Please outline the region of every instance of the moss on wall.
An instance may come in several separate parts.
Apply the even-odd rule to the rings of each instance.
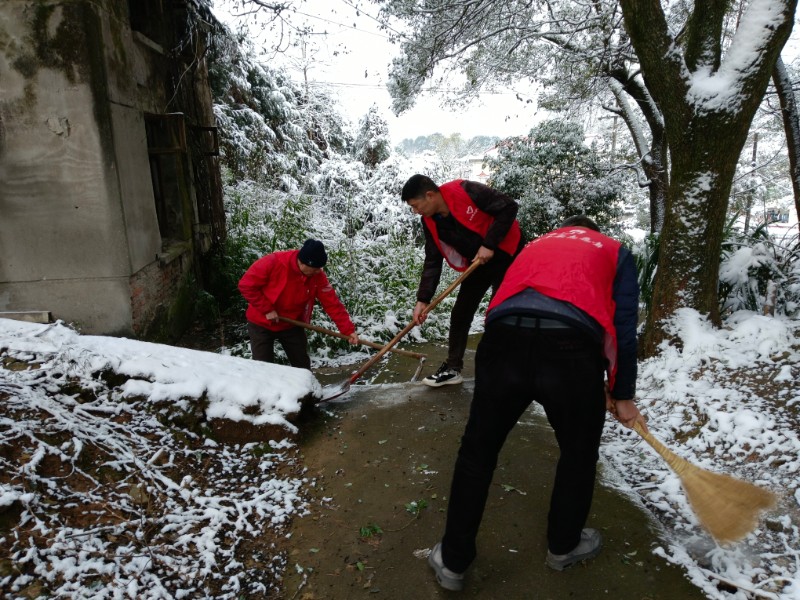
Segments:
[[[0,30],[0,38],[18,41],[3,48],[10,66],[27,81],[20,98],[6,98],[7,105],[15,112],[21,112],[26,108],[33,109],[40,94],[47,92],[38,88],[35,78],[41,69],[49,69],[61,72],[71,85],[87,84],[91,87],[95,98],[107,98],[107,86],[104,67],[104,46],[102,38],[101,20],[94,3],[86,2],[34,2],[27,15],[25,35],[20,36],[16,31],[14,35]],[[103,123],[107,115],[97,113],[97,123]],[[98,112],[100,103],[95,101],[94,112]]]
[[[25,48],[19,48],[16,57],[10,57],[10,65],[26,79],[32,79],[41,68],[48,68],[62,72],[71,84],[90,82],[92,71],[93,49],[101,47],[100,38],[99,20],[94,11],[85,3],[50,4],[42,2],[35,4],[28,20],[28,31]]]
[[[90,73],[88,64],[87,49],[93,45],[86,37],[92,35],[92,30],[86,27],[86,10],[84,6],[72,3],[64,5],[37,4],[33,12],[31,32],[37,59],[42,66],[63,72],[70,84],[89,81]]]
[[[170,304],[159,306],[154,316],[145,329],[138,337],[144,340],[160,343],[168,343],[176,341],[190,326],[194,317],[195,306],[199,291],[196,279],[190,274],[186,274],[183,278],[177,292],[171,300]]]

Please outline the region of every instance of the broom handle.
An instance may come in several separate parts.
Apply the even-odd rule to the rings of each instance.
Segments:
[[[657,439],[648,431],[644,430],[639,422],[635,422],[633,428],[658,454],[662,456],[674,472],[679,476],[691,464],[687,461],[673,452]]]
[[[344,339],[351,337],[336,331],[286,317],[278,316],[279,320],[307,329],[339,338]],[[402,355],[420,359],[425,358],[426,355],[399,349],[393,348],[389,351]],[[359,343],[377,349],[383,349],[382,345],[359,338]]]

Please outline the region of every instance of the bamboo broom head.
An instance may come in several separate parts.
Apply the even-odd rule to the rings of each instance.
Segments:
[[[735,542],[751,532],[757,525],[760,512],[772,507],[776,501],[776,496],[770,491],[750,483],[727,475],[715,473],[701,468],[680,457],[672,452],[651,434],[636,423],[633,428],[641,436],[662,456],[679,478],[692,508],[702,526],[720,543]]]

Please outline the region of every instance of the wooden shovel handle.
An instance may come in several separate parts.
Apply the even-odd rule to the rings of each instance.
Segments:
[[[478,261],[473,261],[468,268],[457,277],[443,292],[433,299],[429,305],[425,309],[424,314],[428,314],[431,310],[443,300],[457,287],[482,263]]]
[[[352,383],[359,378],[373,365],[409,332],[415,325],[413,320],[407,325],[375,355],[370,359],[350,377],[349,382]],[[475,270],[481,264],[478,260],[474,262],[463,272],[440,294],[427,306],[423,314],[427,314],[437,305],[443,300]]]
[[[336,331],[311,324],[286,317],[279,316],[278,319],[287,323],[307,329],[339,338],[344,339],[349,339],[349,336]],[[391,349],[392,352],[402,355],[420,359],[426,358],[426,355],[399,349]],[[361,339],[358,343],[377,349],[381,349],[384,347],[377,343]]]

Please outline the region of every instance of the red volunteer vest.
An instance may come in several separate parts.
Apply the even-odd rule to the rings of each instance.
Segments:
[[[619,251],[621,244],[612,238],[584,227],[564,227],[551,232],[528,243],[507,271],[503,281],[487,310],[487,314],[502,302],[527,288],[532,288],[549,297],[568,302],[592,316],[605,330],[604,353],[609,362],[608,373],[610,387],[613,388],[616,370],[617,342],[614,320],[615,304],[612,296]]]
[[[444,184],[439,187],[444,201],[451,213],[458,223],[484,238],[495,218],[480,210],[460,184],[464,180],[455,180]],[[422,217],[441,253],[450,266],[458,271],[465,271],[469,265],[472,257],[464,257],[451,246],[439,239],[436,221],[431,217]],[[521,237],[521,231],[517,220],[515,220],[508,232],[499,245],[500,249],[513,256],[519,244]]]

